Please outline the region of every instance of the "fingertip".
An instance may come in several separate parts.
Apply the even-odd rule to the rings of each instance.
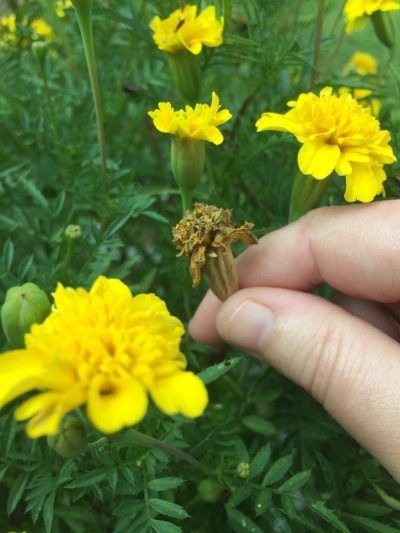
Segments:
[[[191,337],[196,341],[207,344],[217,344],[222,342],[221,338],[218,333],[216,325],[216,317],[221,306],[222,302],[209,290],[194,314],[188,326],[188,330]]]

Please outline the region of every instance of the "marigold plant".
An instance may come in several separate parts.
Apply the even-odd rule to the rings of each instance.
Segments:
[[[396,0],[347,0],[344,9],[346,20],[346,31],[349,33],[362,28],[367,18],[373,14],[380,11],[382,12],[398,10],[400,9],[400,3]]]

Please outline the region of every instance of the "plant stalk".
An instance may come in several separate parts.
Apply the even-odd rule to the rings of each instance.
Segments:
[[[316,26],[315,44],[314,53],[313,66],[310,85],[311,91],[315,92],[318,69],[320,55],[321,43],[322,39],[324,19],[325,9],[325,0],[318,0],[318,6]]]
[[[93,96],[95,109],[100,155],[101,171],[105,193],[108,195],[109,187],[106,158],[106,148],[104,124],[104,118],[102,101],[95,56],[93,34],[92,11],[92,0],[72,0],[75,10],[81,34],[88,70]]]

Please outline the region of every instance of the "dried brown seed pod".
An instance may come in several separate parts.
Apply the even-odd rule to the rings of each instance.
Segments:
[[[220,300],[225,300],[238,290],[238,283],[236,267],[231,249],[231,244],[238,240],[246,244],[257,244],[257,239],[252,233],[253,224],[246,222],[241,225],[232,223],[232,210],[195,202],[193,211],[187,211],[183,217],[173,230],[173,241],[177,248],[179,256],[184,256],[189,262],[189,268],[193,282],[193,286],[198,286],[203,274],[211,289]]]

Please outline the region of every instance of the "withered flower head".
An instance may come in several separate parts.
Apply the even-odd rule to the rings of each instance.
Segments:
[[[257,244],[257,238],[250,232],[254,224],[246,222],[241,225],[232,223],[232,210],[195,202],[193,212],[187,211],[181,220],[173,230],[173,241],[177,248],[180,256],[184,256],[189,262],[189,268],[193,282],[193,286],[199,286],[202,273],[212,290],[222,301],[226,299],[238,289],[238,283],[236,269],[231,249],[231,244],[239,240],[246,244]]]

